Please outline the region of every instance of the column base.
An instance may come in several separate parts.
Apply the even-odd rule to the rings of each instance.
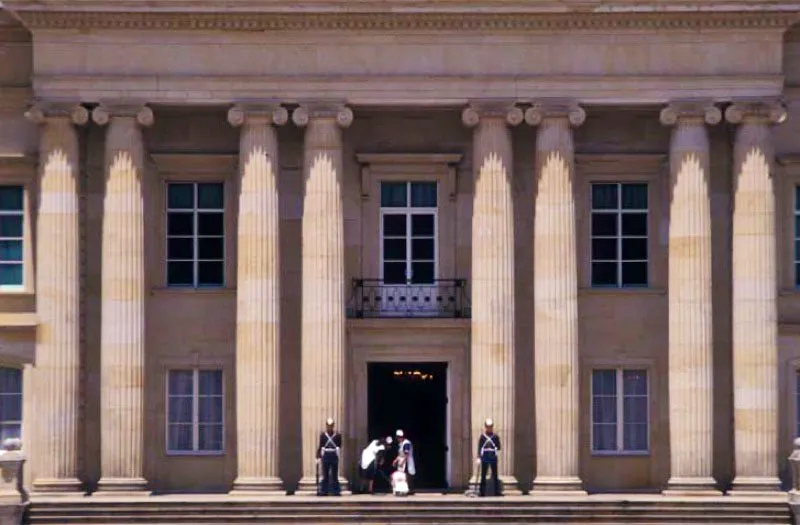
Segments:
[[[785,496],[785,493],[781,491],[781,481],[776,477],[748,477],[738,476],[733,479],[732,488],[727,493],[728,496],[737,497],[778,497]]]
[[[277,477],[265,477],[261,478],[247,477],[237,477],[233,484],[233,488],[229,493],[230,496],[270,496],[285,495],[286,493],[281,479]]]
[[[294,494],[296,495],[309,496],[317,495],[317,487],[316,478],[314,477],[303,476],[299,482],[298,487]],[[340,491],[340,496],[348,496],[352,494],[349,487],[349,483],[347,479],[341,476],[339,477]],[[320,484],[322,483],[322,479],[320,476]]]
[[[152,493],[147,489],[147,481],[143,478],[113,478],[105,477],[100,479],[97,491],[92,494],[93,496],[104,497],[133,496],[148,496]]]
[[[667,488],[661,493],[666,496],[718,496],[723,495],[721,491],[717,489],[717,484],[713,477],[671,477],[668,482]]]
[[[508,475],[506,476],[502,475],[499,477],[501,484],[502,495],[515,496],[522,495],[522,491],[519,482],[515,476]]]
[[[49,496],[68,496],[85,495],[86,491],[83,488],[83,483],[76,478],[38,478],[32,482],[32,493],[39,495]]]
[[[536,497],[562,497],[560,496],[575,497],[586,496],[587,492],[583,488],[583,484],[580,478],[576,477],[544,476],[537,476],[534,480],[529,495]]]

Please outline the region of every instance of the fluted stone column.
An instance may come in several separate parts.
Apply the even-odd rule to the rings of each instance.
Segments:
[[[713,453],[713,384],[712,235],[711,225],[709,140],[706,124],[718,124],[722,117],[721,111],[711,103],[674,102],[661,111],[661,124],[673,126],[670,150],[670,185],[671,189],[669,235],[669,275],[668,279],[669,301],[669,390],[671,473],[666,493],[703,494],[718,493],[712,473]]]
[[[28,118],[42,127],[39,152],[39,191],[36,238],[38,258],[37,271],[37,311],[39,319],[36,340],[36,365],[33,369],[33,443],[36,477],[33,481],[33,491],[48,493],[74,493],[81,489],[79,444],[80,406],[80,205],[80,169],[79,138],[75,126],[88,123],[89,112],[82,106],[47,105],[34,107],[27,113]]]
[[[537,473],[533,483],[533,493],[560,491],[572,494],[583,494],[579,470],[579,398],[577,241],[576,237],[574,151],[572,127],[581,125],[585,119],[585,111],[577,105],[556,103],[535,104],[524,113],[527,124],[538,126],[536,140],[536,172],[537,190],[534,213],[534,372],[536,417]]]
[[[101,476],[97,494],[145,491],[147,483],[144,477],[144,443],[145,299],[145,266],[143,182],[145,166],[142,126],[151,126],[154,120],[152,110],[145,106],[108,108],[101,105],[93,110],[92,119],[99,125],[108,125],[105,142],[105,186],[102,227],[101,366]]]
[[[261,106],[236,106],[228,112],[230,125],[241,127],[239,161],[240,190],[238,223],[236,360],[237,396],[237,450],[238,472],[233,489],[236,494],[284,493],[283,483],[279,476],[280,348],[280,276],[278,179],[279,175],[277,125],[286,124],[289,114],[281,105]]]
[[[502,437],[502,448],[498,460],[499,472],[505,494],[519,492],[518,482],[514,474],[514,409],[515,339],[514,220],[512,185],[513,163],[512,140],[509,125],[517,125],[523,121],[523,111],[512,104],[478,105],[465,108],[461,119],[466,126],[474,128],[473,148],[474,198],[472,221],[472,274],[471,369],[471,451],[483,431],[485,418],[493,419],[496,432]]]
[[[303,469],[299,492],[315,491],[315,454],[319,432],[324,431],[324,422],[329,417],[334,418],[338,429],[346,429],[345,414],[346,391],[345,386],[345,291],[344,248],[342,128],[346,128],[352,123],[353,113],[349,108],[339,105],[319,105],[300,106],[291,117],[296,125],[306,127],[304,147],[304,162],[303,173],[305,186],[302,229],[302,329],[301,386]],[[341,475],[348,464],[344,455],[340,462],[340,482],[344,491],[347,483]],[[343,453],[349,457],[357,457],[344,448]]]
[[[770,125],[783,122],[787,111],[778,103],[734,103],[724,113],[728,122],[737,125],[734,148],[732,239],[732,297],[735,478],[733,482],[733,493],[749,494],[770,493],[779,489],[778,468],[778,373],[776,235],[774,182],[774,153]]]

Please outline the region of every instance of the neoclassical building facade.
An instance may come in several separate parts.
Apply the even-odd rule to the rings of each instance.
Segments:
[[[342,476],[352,481],[359,452],[369,440],[403,427],[417,446],[421,487],[463,489],[470,478],[483,420],[491,416],[504,443],[499,467],[508,492],[553,493],[663,491],[669,494],[774,495],[785,489],[788,453],[800,427],[800,98],[800,6],[789,1],[399,0],[236,0],[223,3],[200,0],[13,0],[0,3],[0,435],[22,438],[30,493],[114,494],[201,491],[267,494],[314,490],[315,448],[325,418],[333,416],[344,436]]]

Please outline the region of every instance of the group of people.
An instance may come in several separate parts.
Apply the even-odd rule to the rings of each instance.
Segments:
[[[326,422],[326,430],[320,434],[316,457],[322,471],[322,478],[320,483],[318,468],[317,473],[317,494],[323,496],[338,496],[341,492],[338,474],[342,443],[342,436],[335,428],[335,421],[329,417]],[[486,496],[486,480],[489,469],[492,473],[493,494],[500,496],[501,490],[498,473],[498,459],[501,449],[500,437],[494,432],[494,425],[492,419],[485,419],[484,430],[478,440],[476,462],[480,467],[479,496]],[[405,436],[403,429],[398,429],[395,434],[397,446],[397,454],[391,463],[394,470],[390,479],[395,495],[413,494],[413,479],[416,473],[412,442]],[[392,436],[379,439],[373,439],[362,452],[359,464],[360,476],[366,486],[365,492],[374,493],[376,479],[381,470],[386,458],[386,452],[390,450],[394,442]]]

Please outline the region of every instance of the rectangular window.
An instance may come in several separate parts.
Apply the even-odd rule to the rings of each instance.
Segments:
[[[0,441],[10,438],[21,438],[22,408],[22,370],[14,368],[0,367]]]
[[[599,369],[592,372],[592,415],[591,419],[592,433],[592,452],[601,454],[636,453],[647,453],[649,439],[648,394],[647,371],[631,369]]]
[[[592,195],[591,218],[591,282],[593,287],[646,287],[648,283],[648,187],[646,183],[592,183],[591,188]]]
[[[224,183],[168,183],[167,188],[167,285],[171,287],[220,287],[224,285]]]
[[[23,245],[24,195],[24,188],[20,186],[0,186],[0,287],[21,287],[23,283]]]
[[[800,438],[800,369],[796,373],[795,407],[796,414],[796,418],[795,422],[796,430],[795,436]]]
[[[224,412],[223,375],[221,370],[195,370],[172,370],[168,371],[167,442],[167,453],[222,453],[224,449]]]
[[[794,254],[795,284],[796,287],[800,287],[800,186],[796,186],[795,189],[794,218]]]
[[[381,262],[382,278],[385,284],[433,284],[436,277],[436,232],[437,210],[437,182],[381,182]]]

